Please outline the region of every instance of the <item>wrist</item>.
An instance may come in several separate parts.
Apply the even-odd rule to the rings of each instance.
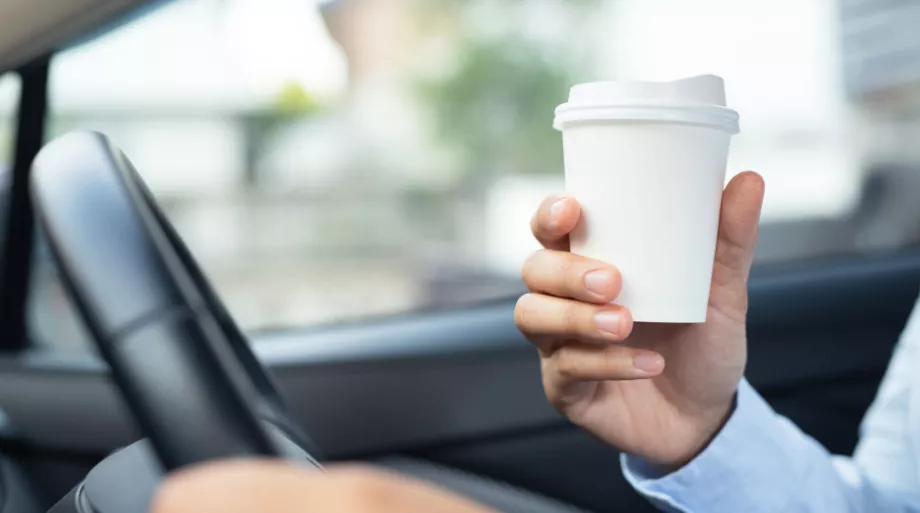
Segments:
[[[651,469],[660,475],[666,475],[674,472],[684,467],[700,455],[712,443],[728,422],[737,407],[737,394],[735,394],[727,405],[714,411],[711,415],[704,416],[710,420],[701,422],[698,435],[693,438],[697,441],[681,457],[665,462],[649,462]]]

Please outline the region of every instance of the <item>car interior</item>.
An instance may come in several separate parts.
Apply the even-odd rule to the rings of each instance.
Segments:
[[[546,404],[536,352],[513,325],[514,294],[478,304],[293,329],[249,333],[240,327],[143,180],[144,171],[104,133],[80,131],[49,139],[47,125],[49,64],[58,50],[88,39],[146,10],[149,3],[136,0],[5,0],[0,3],[0,70],[18,74],[21,87],[14,127],[13,159],[5,195],[0,295],[0,512],[145,512],[163,473],[194,463],[232,456],[282,457],[318,466],[356,460],[426,480],[506,512],[637,512],[654,510],[624,482],[617,451],[579,430]],[[857,442],[860,419],[873,398],[895,344],[916,299],[920,277],[920,251],[901,249],[796,260],[792,263],[756,266],[750,284],[748,379],[773,406],[834,453],[849,454]],[[35,261],[50,258],[95,345],[95,351],[65,352],[32,342],[26,305]],[[760,244],[775,244],[768,234]]]

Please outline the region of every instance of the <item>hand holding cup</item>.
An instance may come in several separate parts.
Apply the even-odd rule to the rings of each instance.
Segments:
[[[514,312],[517,325],[539,350],[544,389],[551,404],[577,424],[599,438],[666,471],[680,467],[702,451],[730,415],[746,361],[747,282],[753,257],[764,190],[763,179],[753,171],[739,174],[722,190],[728,136],[713,128],[690,124],[671,127],[672,122],[624,121],[622,127],[608,119],[583,120],[585,126],[560,124],[564,130],[567,194],[545,200],[532,220],[532,232],[545,248],[531,256],[523,266],[523,279],[531,292],[520,299]],[[693,98],[703,105],[706,97],[691,89],[672,94],[671,104]],[[598,158],[584,156],[588,150],[603,154]]]

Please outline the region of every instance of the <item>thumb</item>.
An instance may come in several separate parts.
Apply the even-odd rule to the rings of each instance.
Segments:
[[[765,189],[763,178],[755,172],[747,171],[736,176],[730,181],[723,193],[710,300],[711,306],[732,317],[743,321],[747,308],[747,282],[754,256],[759,221]]]

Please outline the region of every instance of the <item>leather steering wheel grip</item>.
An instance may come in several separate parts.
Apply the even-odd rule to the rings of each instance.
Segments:
[[[51,254],[59,269],[63,281],[102,356],[106,359],[125,401],[167,470],[213,459],[246,456],[279,456],[288,452],[258,417],[259,402],[274,391],[269,381],[260,381],[265,369],[246,368],[259,364],[252,354],[249,362],[230,344],[244,342],[238,329],[219,303],[205,281],[128,160],[103,134],[77,131],[46,144],[32,165],[31,189],[37,217],[46,232]],[[228,341],[235,332],[241,340]]]

